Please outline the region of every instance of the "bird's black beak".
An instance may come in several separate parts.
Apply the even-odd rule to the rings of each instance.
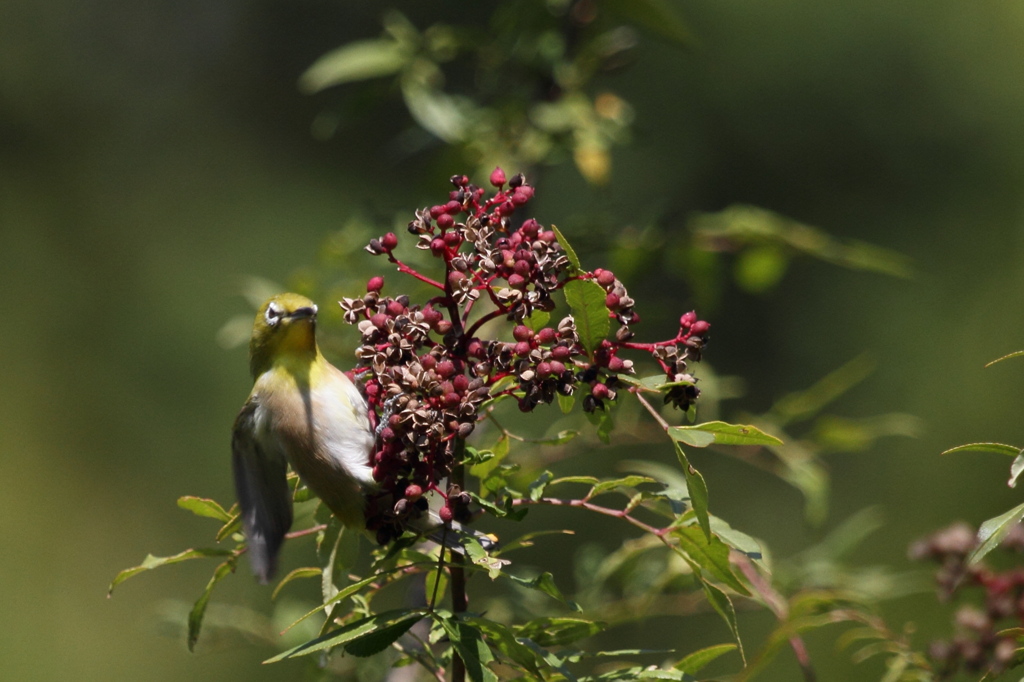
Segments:
[[[317,314],[317,306],[298,307],[287,316],[292,319],[315,319]]]

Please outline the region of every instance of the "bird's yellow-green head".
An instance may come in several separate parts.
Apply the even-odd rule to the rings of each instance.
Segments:
[[[273,297],[263,304],[256,316],[250,343],[250,370],[255,379],[279,361],[314,361],[318,354],[315,338],[315,327],[317,307],[310,299],[295,293],[284,293]]]

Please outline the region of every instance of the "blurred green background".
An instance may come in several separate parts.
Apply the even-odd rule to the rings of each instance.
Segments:
[[[212,637],[196,656],[187,653],[180,633],[156,625],[171,599],[195,597],[211,567],[184,565],[135,579],[104,599],[112,575],[149,553],[169,554],[209,538],[210,525],[175,508],[174,500],[185,493],[232,499],[227,449],[231,422],[249,389],[244,348],[224,349],[214,340],[225,321],[250,309],[240,293],[251,274],[288,285],[297,271],[313,262],[325,239],[357,215],[387,229],[396,214],[436,200],[451,173],[466,171],[433,149],[408,155],[395,140],[413,125],[396,98],[343,89],[312,97],[298,94],[296,79],[318,56],[346,41],[379,34],[380,6],[326,1],[6,1],[0,4],[0,206],[3,380],[0,384],[0,609],[0,677],[15,680],[270,680],[295,675],[297,668],[257,665],[265,657],[239,639]],[[614,150],[612,182],[598,190],[587,185],[569,162],[543,169],[533,210],[541,222],[558,224],[593,267],[616,262],[651,326],[697,304],[671,254],[691,211],[716,211],[738,202],[762,206],[845,239],[863,239],[911,256],[918,275],[910,281],[797,261],[771,296],[752,296],[730,286],[710,315],[714,337],[706,357],[718,374],[743,376],[748,393],[730,409],[759,411],[867,349],[879,369],[834,408],[851,418],[894,411],[918,415],[926,426],[920,438],[885,438],[863,453],[829,458],[835,488],[829,527],[865,506],[880,505],[887,527],[867,540],[855,560],[907,569],[906,543],[958,517],[976,523],[1007,509],[1020,497],[1004,485],[1009,462],[984,454],[938,457],[943,449],[979,439],[1024,444],[1019,415],[1024,399],[1023,365],[1010,363],[982,371],[983,363],[1024,346],[1022,242],[1024,159],[1024,6],[999,2],[852,2],[697,0],[681,6],[700,44],[688,53],[643,36],[630,67],[602,81],[636,109],[632,141]],[[786,556],[819,536],[804,525],[799,494],[773,477],[707,452],[694,457],[711,486],[711,510]],[[892,625],[916,619],[919,643],[949,627],[926,593],[885,606]],[[810,640],[824,680],[858,680],[875,668],[852,668],[821,633]],[[724,627],[703,617],[674,631],[683,649],[727,639]],[[217,594],[216,601],[264,605],[266,592],[242,575]],[[324,141],[310,131],[319,113],[344,101],[337,135]],[[413,18],[431,21],[430,7],[416,6]],[[796,679],[784,663],[774,679]],[[375,261],[351,266],[363,278]],[[754,633],[769,621],[749,619]]]

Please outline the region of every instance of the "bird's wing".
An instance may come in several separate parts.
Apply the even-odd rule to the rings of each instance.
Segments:
[[[258,402],[253,396],[245,405],[235,421],[232,444],[234,479],[253,572],[261,583],[267,583],[275,572],[278,552],[292,523],[291,493],[287,483],[287,459],[280,449],[261,443],[257,435],[257,418]]]

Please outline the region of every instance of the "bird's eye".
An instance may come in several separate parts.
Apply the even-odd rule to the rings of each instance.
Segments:
[[[282,314],[282,311],[272,304],[266,309],[265,317],[268,324],[272,326],[277,324]]]

